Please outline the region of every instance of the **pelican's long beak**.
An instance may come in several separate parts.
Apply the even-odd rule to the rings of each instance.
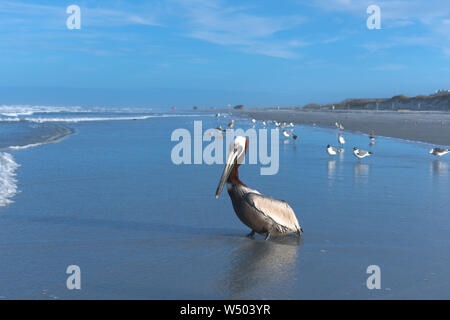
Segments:
[[[223,188],[231,173],[237,162],[237,158],[239,153],[239,149],[234,149],[229,152],[225,166],[216,191],[216,198],[218,198]]]

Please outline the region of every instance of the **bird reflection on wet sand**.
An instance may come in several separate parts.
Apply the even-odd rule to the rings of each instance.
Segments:
[[[430,163],[430,173],[435,176],[439,177],[440,176],[447,176],[448,174],[448,165],[446,162],[435,159],[433,162]]]
[[[336,166],[336,160],[328,160],[327,167],[328,179],[332,181],[335,176]]]
[[[259,289],[262,296],[269,297],[272,291],[273,296],[279,296],[279,291],[292,280],[292,274],[296,268],[296,259],[301,245],[301,241],[298,237],[292,236],[286,236],[269,241],[258,240],[248,241],[244,241],[243,245],[234,250],[230,255],[231,266],[224,279],[225,287],[229,289],[228,297],[233,299],[240,298],[245,298],[247,292],[252,292],[252,297]]]
[[[355,163],[354,170],[354,176],[357,177],[368,177],[370,173],[370,166],[369,164]]]

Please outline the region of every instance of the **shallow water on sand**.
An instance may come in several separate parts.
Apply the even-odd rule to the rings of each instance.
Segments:
[[[77,132],[58,143],[20,150],[9,151],[20,166],[17,170],[18,192],[13,203],[0,209],[0,296],[6,298],[68,299],[115,298],[159,299],[196,298],[214,299],[393,298],[450,298],[450,272],[449,157],[436,160],[427,153],[429,145],[404,142],[380,137],[372,147],[367,136],[348,133],[345,153],[335,157],[328,156],[325,149],[327,144],[337,145],[337,131],[303,126],[294,127],[300,141],[280,144],[280,171],[274,176],[260,176],[258,165],[242,165],[240,172],[241,181],[264,194],[287,201],[295,211],[304,231],[300,244],[293,235],[264,241],[262,235],[251,239],[244,236],[250,231],[236,217],[226,191],[216,201],[214,194],[222,169],[222,165],[173,165],[170,156],[174,143],[169,140],[175,128],[193,129],[193,120],[203,120],[203,128],[215,127],[220,123],[213,116],[152,118],[135,121],[94,121],[69,124]],[[75,264],[81,267],[82,290],[66,290],[66,267]],[[381,269],[381,290],[369,290],[366,286],[368,265],[378,265]],[[354,157],[350,148],[354,146],[373,151],[374,155],[359,162]],[[236,127],[249,128],[249,120],[236,120]]]

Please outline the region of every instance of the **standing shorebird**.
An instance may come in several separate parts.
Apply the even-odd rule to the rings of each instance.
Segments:
[[[329,145],[327,145],[327,153],[330,155],[336,155],[336,154],[341,152],[341,150]]]
[[[232,121],[228,124],[228,127],[233,128],[234,126],[234,120],[230,120]]]
[[[353,151],[354,155],[359,159],[360,159],[364,158],[373,154],[372,152],[367,151],[359,149],[355,147],[354,146]]]
[[[292,133],[293,132],[286,131],[288,130],[283,130],[282,132],[285,137],[290,137]]]
[[[346,141],[342,134],[339,134],[338,139],[339,144],[342,146],[346,143]]]
[[[374,130],[371,130],[369,138],[373,144],[375,141]]]
[[[248,147],[248,139],[239,135],[230,146],[230,148],[225,166],[216,191],[216,198],[218,198],[226,182],[227,188],[235,213],[242,222],[252,230],[247,236],[253,237],[255,233],[264,234],[266,241],[271,236],[278,236],[296,232],[299,237],[302,231],[295,214],[291,207],[285,201],[279,200],[262,195],[258,191],[248,188],[243,182],[239,180],[238,172],[238,168],[245,158]]]
[[[335,126],[341,130],[344,130],[344,126],[340,123],[339,122],[335,122]]]
[[[226,132],[226,129],[222,128],[220,125],[215,129],[218,130],[220,132]]]
[[[450,150],[445,148],[433,148],[428,152],[431,154],[437,157],[440,157],[450,152]]]

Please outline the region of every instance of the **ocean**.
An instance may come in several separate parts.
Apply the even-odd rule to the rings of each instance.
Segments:
[[[215,114],[139,108],[94,108],[38,106],[0,106],[0,299],[400,299],[450,299],[450,236],[449,157],[435,158],[427,153],[431,145],[381,137],[371,146],[367,135],[345,132],[345,152],[333,157],[326,153],[326,144],[337,146],[337,130],[295,124],[293,129],[299,140],[279,136],[279,171],[273,175],[260,175],[260,164],[242,164],[239,177],[244,183],[266,195],[287,201],[295,212],[304,232],[300,241],[293,235],[266,240],[259,234],[253,240],[245,236],[250,230],[237,219],[225,189],[217,200],[214,195],[224,166],[217,164],[174,164],[170,155],[177,142],[171,141],[173,131],[182,128],[194,133],[194,121],[202,121],[203,130],[226,125],[233,117],[236,129],[263,128],[262,122],[230,116],[216,118]],[[80,271],[80,289],[69,289],[67,267],[77,265]],[[353,145],[373,152],[372,156],[358,161],[351,151]],[[378,287],[370,289],[368,285],[374,275],[370,266],[378,267]]]

